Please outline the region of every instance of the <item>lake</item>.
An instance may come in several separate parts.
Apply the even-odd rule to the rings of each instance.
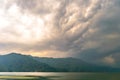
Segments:
[[[74,73],[60,72],[1,72],[0,75],[0,80],[120,80],[120,73],[76,73],[72,72]]]

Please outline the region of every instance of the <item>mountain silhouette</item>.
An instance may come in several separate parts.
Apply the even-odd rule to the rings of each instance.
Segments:
[[[5,69],[1,71],[17,72],[32,72],[39,71],[37,72],[42,71],[55,71],[55,68],[53,68],[48,65],[44,63],[39,62],[26,55],[17,54],[15,53],[10,53],[12,54],[4,55],[0,56],[0,65],[3,65],[0,67],[1,69],[0,70],[4,68]]]
[[[120,72],[120,69],[118,68],[114,68],[106,66],[101,66],[89,63],[86,62],[81,60],[82,59],[71,58],[73,57],[67,58],[51,58],[35,57],[27,55],[24,55],[16,53],[12,53],[5,55],[1,55],[0,58],[0,71],[3,72]]]

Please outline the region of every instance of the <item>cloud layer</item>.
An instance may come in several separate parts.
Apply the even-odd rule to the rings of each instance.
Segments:
[[[119,11],[120,5],[120,1],[118,0],[4,0],[0,0],[0,48],[1,54],[11,52],[18,52],[26,54],[35,55],[33,56],[64,57],[69,57],[69,56],[81,58],[87,61],[108,64],[110,65],[115,64],[119,67],[118,62],[120,61],[118,56],[116,56],[120,54],[119,46],[120,48],[120,35],[119,37],[120,31],[120,15],[119,17],[120,9]]]

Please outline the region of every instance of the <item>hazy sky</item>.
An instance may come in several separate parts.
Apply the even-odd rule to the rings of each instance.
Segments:
[[[120,0],[0,0],[0,54],[3,54],[12,52],[16,52],[33,55],[35,56],[54,57],[75,57],[82,58],[82,59],[94,62],[107,64],[112,65],[117,63],[120,62]]]

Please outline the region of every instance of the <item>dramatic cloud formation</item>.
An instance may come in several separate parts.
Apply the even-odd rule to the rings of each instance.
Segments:
[[[120,5],[120,1],[118,0],[0,0],[0,50],[0,54],[2,54],[12,52],[18,52],[26,54],[28,54],[36,56],[55,57],[76,57],[81,58],[87,61],[88,61],[110,65],[115,64],[114,66],[120,66],[118,63],[120,61],[118,56],[120,53],[120,48],[119,50],[120,44],[120,15],[119,17],[120,9],[119,11]]]

